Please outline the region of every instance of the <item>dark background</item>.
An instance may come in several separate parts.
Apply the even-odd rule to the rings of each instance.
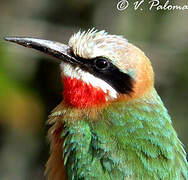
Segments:
[[[161,11],[149,10],[146,2],[144,9],[135,11],[131,5],[127,10],[122,11],[118,11],[116,7],[118,1],[76,0],[0,0],[0,180],[35,180],[44,179],[43,172],[49,153],[49,147],[46,137],[47,129],[49,128],[46,124],[47,117],[55,106],[61,101],[62,95],[62,89],[59,66],[57,61],[40,53],[30,49],[8,43],[3,40],[3,36],[21,36],[38,37],[67,43],[71,34],[76,32],[80,29],[86,30],[89,28],[95,27],[100,30],[104,29],[111,34],[117,34],[124,35],[129,41],[142,49],[151,60],[155,73],[155,85],[172,118],[174,126],[177,131],[180,138],[188,151],[188,148],[188,73],[188,10]],[[188,3],[187,1],[181,0],[171,0],[170,3],[183,5]],[[161,1],[162,5],[166,1]]]

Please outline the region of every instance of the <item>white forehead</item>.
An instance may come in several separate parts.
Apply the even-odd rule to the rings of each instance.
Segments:
[[[98,31],[94,29],[92,29],[90,30],[81,32],[81,31],[71,36],[71,37],[69,41],[69,46],[72,47],[74,54],[80,57],[88,59],[97,57],[101,56],[109,58],[113,60],[118,60],[118,57],[114,50],[118,49],[125,48],[125,44],[127,44],[127,40],[122,37],[123,36],[111,35],[109,34],[103,30],[102,31]]]

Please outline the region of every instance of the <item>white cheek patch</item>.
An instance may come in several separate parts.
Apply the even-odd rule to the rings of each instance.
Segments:
[[[109,98],[113,99],[117,98],[117,91],[113,88],[107,83],[101,79],[96,77],[88,72],[84,71],[78,67],[75,68],[71,65],[67,63],[61,63],[61,65],[60,66],[64,76],[71,77],[72,79],[75,78],[81,80],[86,83],[89,84],[90,84],[94,87],[102,89],[104,92],[104,93],[108,95],[107,100],[111,99]]]

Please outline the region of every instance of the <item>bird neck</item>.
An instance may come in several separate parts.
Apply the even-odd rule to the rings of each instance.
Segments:
[[[54,176],[55,173],[64,175],[64,169],[68,178],[82,178],[87,176],[88,179],[108,179],[125,179],[125,177],[135,179],[182,179],[179,177],[187,177],[187,166],[185,153],[181,144],[172,126],[170,118],[165,107],[154,89],[151,93],[142,98],[133,101],[125,102],[120,101],[111,104],[101,109],[102,108],[84,109],[72,108],[63,102],[53,112],[50,117],[49,124],[55,123],[49,133],[49,137],[51,141],[51,156],[47,168],[48,174]],[[61,163],[57,162],[61,158]],[[62,163],[66,167],[61,167]],[[60,150],[56,151],[58,147]]]
[[[63,82],[64,88],[63,95],[65,104],[66,103],[70,106],[75,107],[80,109],[82,108],[86,108],[104,105],[105,104],[107,103],[108,99],[107,100],[108,93],[106,93],[100,88],[93,87],[92,85],[77,79],[78,78],[73,78],[64,76],[62,80]]]

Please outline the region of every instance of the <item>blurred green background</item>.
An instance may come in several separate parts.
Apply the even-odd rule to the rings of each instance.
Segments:
[[[188,60],[188,10],[182,11],[178,10],[170,11],[163,11],[149,10],[146,3],[143,10],[134,10],[132,5],[127,9],[123,11],[118,11],[116,7],[118,1],[107,0],[102,1],[96,0],[21,0],[0,0],[0,163],[0,180],[34,180],[45,179],[43,174],[45,165],[49,154],[49,146],[46,137],[48,127],[46,124],[47,117],[55,106],[60,103],[62,96],[62,88],[58,61],[53,59],[33,50],[3,41],[3,37],[8,36],[21,36],[38,37],[63,42],[67,42],[71,34],[76,32],[80,29],[86,29],[94,27],[100,30],[104,29],[113,34],[120,34],[125,36],[129,41],[142,49],[151,60],[155,73],[155,84],[158,91],[170,113],[175,128],[187,151],[188,149]],[[170,4],[188,4],[188,2],[183,0],[171,0]],[[160,2],[164,4],[165,0]]]

